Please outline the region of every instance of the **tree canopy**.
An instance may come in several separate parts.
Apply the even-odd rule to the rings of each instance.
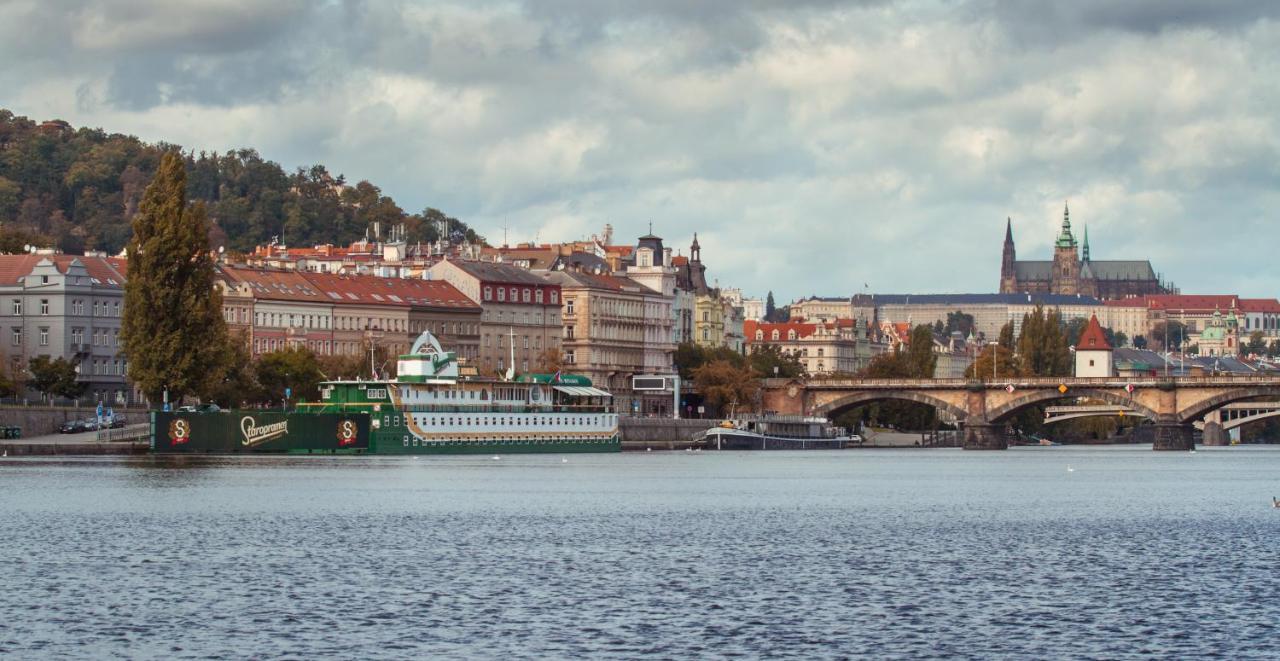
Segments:
[[[41,124],[0,108],[0,226],[0,251],[17,252],[26,244],[57,247],[70,254],[92,249],[115,253],[128,244],[132,233],[131,220],[141,205],[145,188],[156,172],[164,155],[180,149],[177,145],[144,143],[135,137],[52,122]],[[434,242],[445,226],[452,241],[484,241],[464,223],[430,206],[418,213],[407,213],[374,184],[364,180],[350,186],[343,175],[333,175],[321,164],[289,171],[252,149],[182,154],[187,170],[186,199],[206,204],[211,242],[243,253],[276,237],[289,245],[344,244],[360,239],[377,221],[383,231],[403,222],[409,242]]]
[[[133,223],[133,238],[130,244],[122,326],[125,353],[129,360],[129,378],[154,402],[159,402],[163,391],[168,390],[174,402],[189,394],[206,396],[212,392],[228,357],[226,328],[221,309],[221,295],[213,285],[215,268],[206,243],[208,226],[203,204],[187,205],[185,163],[176,152],[165,153],[156,176],[143,195]]]

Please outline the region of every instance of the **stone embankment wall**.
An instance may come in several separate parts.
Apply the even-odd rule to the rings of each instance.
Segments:
[[[0,426],[16,426],[21,428],[22,437],[26,438],[57,433],[61,425],[69,420],[95,417],[96,409],[92,407],[52,407],[30,406],[0,406]],[[130,410],[114,408],[116,414],[124,414],[130,423],[139,423],[147,421],[148,411],[144,409]]]
[[[623,450],[643,450],[682,449],[690,445],[690,439],[700,432],[718,424],[720,420],[706,419],[632,418],[623,416],[620,420],[620,428]]]

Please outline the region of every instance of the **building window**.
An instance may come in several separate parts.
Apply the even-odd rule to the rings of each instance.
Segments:
[[[83,330],[82,328],[73,328],[71,334],[72,339],[72,343],[78,345],[84,343]]]
[[[564,328],[564,334],[565,338],[570,340],[574,339],[574,326],[568,326]]]
[[[82,300],[77,299],[72,301],[72,315],[83,315],[84,307]]]
[[[764,336],[763,331],[759,330],[758,329],[755,333],[755,339],[758,341],[762,341]]]
[[[49,342],[49,329],[46,327],[41,327],[39,330],[39,342],[40,346],[48,346]]]
[[[550,303],[554,305],[558,303],[558,292],[554,290],[550,292]]]
[[[22,299],[13,299],[12,303],[12,307],[13,315],[17,316],[21,316],[23,313]]]
[[[705,341],[709,341],[709,329],[705,328],[704,327],[702,334],[702,339]]]
[[[564,359],[567,364],[576,364],[576,355],[575,350],[571,350],[567,350],[564,354]]]
[[[795,340],[796,338],[796,331],[793,329],[788,331],[788,340]]]
[[[779,331],[775,329],[776,330],[773,330],[771,334],[771,338],[773,341],[777,341],[780,339],[780,335]]]
[[[498,297],[498,301],[505,302],[506,298],[505,296],[506,292],[506,288],[499,287],[497,291]]]
[[[16,327],[12,329],[12,346],[20,346],[22,343],[22,329]]]
[[[535,302],[541,305],[544,301],[543,290],[539,289],[535,291]]]
[[[575,312],[573,299],[565,299],[564,303],[565,307],[565,314],[574,314]]]
[[[49,299],[41,299],[40,308],[40,314],[43,316],[49,316]]]
[[[112,316],[116,317],[120,317],[120,302],[113,302],[113,314]]]
[[[485,286],[483,289],[483,300],[487,301],[492,300],[492,288],[489,286]]]
[[[518,295],[518,287],[510,287],[510,298],[512,302],[516,302],[519,300]]]
[[[525,303],[530,303],[532,299],[531,298],[531,290],[527,288],[523,290],[523,294],[522,301]]]

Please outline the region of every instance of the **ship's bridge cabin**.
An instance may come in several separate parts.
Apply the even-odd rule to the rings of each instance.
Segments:
[[[512,381],[488,379],[460,379],[455,353],[442,351],[438,342],[429,332],[423,332],[409,353],[398,357],[396,379],[392,381],[329,381],[321,384],[321,407],[381,409],[381,405],[408,411],[469,411],[597,413],[612,411],[612,396],[609,392],[595,388],[586,376],[559,374],[525,374]]]

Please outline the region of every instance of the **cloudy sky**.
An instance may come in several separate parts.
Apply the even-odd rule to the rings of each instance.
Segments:
[[[37,119],[57,118],[202,150],[253,147],[287,168],[320,162],[354,180],[372,180],[410,211],[433,205],[466,220],[493,240],[564,240],[587,237],[611,222],[621,238],[653,231],[685,251],[696,230],[712,277],[760,296],[772,288],[779,299],[860,292],[984,292],[996,289],[1005,217],[1011,217],[1021,259],[1046,258],[1066,200],[1076,227],[1088,224],[1094,259],[1151,258],[1157,270],[1188,292],[1280,296],[1280,125],[1280,2],[1243,0],[884,2],[729,0],[590,0],[411,2],[114,1],[0,0],[0,106]]]

